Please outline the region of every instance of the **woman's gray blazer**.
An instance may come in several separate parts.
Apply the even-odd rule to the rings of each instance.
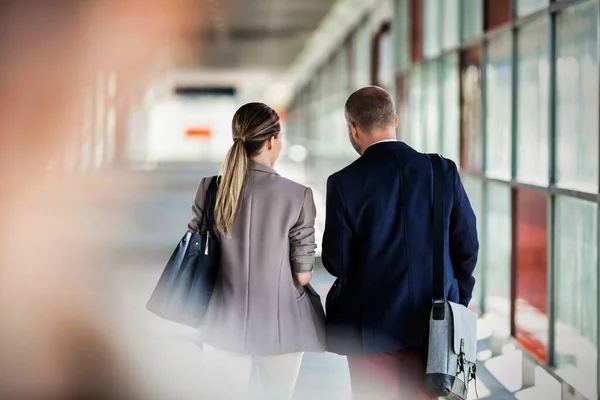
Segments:
[[[314,226],[316,211],[311,189],[282,177],[270,167],[250,160],[246,187],[237,218],[232,227],[231,239],[216,231],[220,243],[221,257],[219,273],[202,328],[205,343],[221,349],[237,353],[257,355],[272,355],[306,351],[324,351],[324,344],[318,333],[324,329],[312,310],[312,305],[304,289],[296,284],[293,278],[293,272],[312,272],[315,256]],[[201,229],[204,197],[211,178],[203,178],[199,185],[192,208],[193,216],[188,227],[192,232]]]

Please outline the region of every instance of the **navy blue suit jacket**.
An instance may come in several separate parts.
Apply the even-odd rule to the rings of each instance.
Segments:
[[[327,297],[327,350],[340,354],[369,354],[399,350],[409,347],[425,345],[428,339],[428,324],[433,295],[432,232],[433,204],[433,171],[430,159],[402,142],[381,142],[371,146],[352,164],[329,177],[327,182],[326,221],[322,247],[322,259],[326,270],[337,278]],[[475,216],[462,184],[455,163],[443,158],[445,186],[445,224],[447,230],[445,248],[445,289],[448,300],[466,305],[470,302],[475,281],[473,274],[479,249]]]

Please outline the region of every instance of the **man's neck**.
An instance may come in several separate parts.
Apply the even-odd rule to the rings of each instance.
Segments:
[[[388,135],[383,135],[373,136],[370,141],[366,145],[367,148],[372,145],[383,141],[388,141],[397,140],[395,134],[386,134]]]

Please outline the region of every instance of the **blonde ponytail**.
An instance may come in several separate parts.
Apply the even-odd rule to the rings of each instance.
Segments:
[[[237,216],[246,181],[248,166],[248,156],[242,140],[237,138],[227,154],[221,170],[221,182],[217,194],[215,216],[215,222],[217,229],[228,237],[231,237],[231,228]]]
[[[221,180],[217,194],[215,213],[215,220],[216,228],[227,237],[231,237],[232,226],[236,219],[239,210],[246,184],[249,160],[261,153],[265,144],[270,138],[275,137],[280,133],[280,122],[279,117],[273,109],[264,103],[247,103],[238,109],[233,118],[232,125],[232,134],[234,142],[227,155],[221,170]]]

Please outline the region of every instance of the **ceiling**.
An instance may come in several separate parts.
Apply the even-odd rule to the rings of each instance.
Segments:
[[[197,61],[200,68],[256,68],[285,69],[295,60],[312,34],[319,26],[337,0],[205,0],[202,12],[204,23],[197,33],[202,50]]]

